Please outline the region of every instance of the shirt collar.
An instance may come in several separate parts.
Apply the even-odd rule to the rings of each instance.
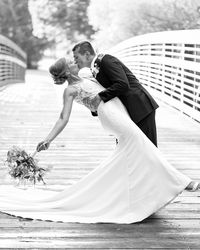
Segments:
[[[97,54],[93,59],[91,63],[91,69],[95,68],[94,67],[94,63],[98,56]]]

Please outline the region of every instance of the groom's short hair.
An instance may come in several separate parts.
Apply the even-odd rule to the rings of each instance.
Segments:
[[[90,54],[95,55],[95,51],[93,47],[90,42],[86,41],[81,41],[83,42],[80,42],[75,45],[72,50],[73,52],[77,49],[80,48],[79,51],[79,53],[83,55],[87,50],[88,52],[89,50]]]

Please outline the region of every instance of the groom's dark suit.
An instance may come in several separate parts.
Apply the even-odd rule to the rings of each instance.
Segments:
[[[99,62],[98,60],[98,56],[96,62],[100,69],[96,76],[96,78],[101,85],[107,89],[99,93],[99,95],[104,102],[106,102],[113,98],[117,96],[122,102],[125,106],[131,118],[153,143],[157,146],[157,141],[155,121],[155,111],[158,107],[158,105],[152,97],[144,87],[140,84],[138,80],[128,68],[118,59],[110,55],[106,54],[102,58]]]

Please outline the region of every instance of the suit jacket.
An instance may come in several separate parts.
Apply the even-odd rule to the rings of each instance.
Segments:
[[[132,120],[136,123],[140,122],[144,118],[153,111],[158,108],[158,104],[156,102],[144,87],[140,84],[138,80],[133,74],[120,60],[113,56],[105,54],[99,63],[99,71],[96,76],[96,78],[101,85],[107,89],[99,93],[99,95],[104,102],[106,102],[115,97],[119,97],[119,98],[125,106]]]

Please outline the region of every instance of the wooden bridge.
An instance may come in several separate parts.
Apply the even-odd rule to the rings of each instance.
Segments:
[[[128,65],[140,80],[158,99],[160,106],[157,112],[158,140],[159,148],[170,162],[178,169],[195,180],[200,181],[200,72],[199,64],[200,60],[200,31],[196,30],[192,31],[181,31],[157,33],[133,38],[123,42],[114,48],[111,53],[116,55]],[[0,213],[0,249],[154,249],[200,249],[200,192],[191,193],[185,191],[170,204],[143,222],[129,225],[100,223],[96,224],[65,223],[20,219]],[[43,139],[51,128],[59,115],[62,104],[62,86],[54,86],[51,79],[46,72],[38,71],[27,71],[25,83],[20,83],[6,86],[11,83],[23,82],[26,65],[26,55],[15,43],[0,35],[0,177],[1,185],[13,185],[3,165],[8,149],[13,145],[21,146],[30,153],[34,151],[37,143]],[[53,143],[48,151],[42,152],[37,155],[40,165],[53,167],[51,171],[46,177],[47,189],[52,190],[62,190],[71,185],[86,175],[100,163],[115,147],[115,139],[104,132],[99,124],[98,119],[91,116],[89,111],[76,103],[73,108],[73,112],[69,125]],[[176,109],[164,104],[163,101],[175,107]],[[41,189],[46,188],[39,184],[37,188]]]
[[[129,225],[117,224],[91,224],[65,223],[20,219],[0,213],[0,249],[130,249],[200,249],[200,192],[191,193],[184,191],[176,200],[143,222]],[[10,178],[5,178],[6,174],[3,164],[8,150],[12,145],[18,145],[23,147],[29,152],[33,152],[38,142],[42,140],[51,128],[58,117],[62,103],[62,86],[54,86],[50,77],[45,72],[33,71],[28,71],[26,77],[26,83],[11,85],[0,92],[0,156],[1,164],[0,171],[1,185],[12,184]],[[103,131],[97,119],[91,116],[89,110],[75,103],[69,125],[57,139],[52,144],[49,150],[38,154],[37,156],[41,165],[54,167],[46,177],[48,190],[61,190],[80,179],[96,167],[101,160],[115,147],[115,140]],[[166,157],[175,167],[195,180],[200,180],[200,124],[159,101],[160,107],[157,112],[158,138],[159,147]],[[44,188],[42,185],[36,188]]]

